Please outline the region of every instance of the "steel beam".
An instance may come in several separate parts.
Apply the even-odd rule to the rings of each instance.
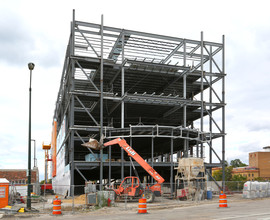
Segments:
[[[200,65],[201,69],[201,92],[200,90],[201,96],[201,114],[200,125],[200,129],[203,133],[204,125],[204,121],[203,116],[204,118],[204,87],[203,80],[204,68],[203,63],[204,65],[203,52],[204,45],[203,38],[203,32],[201,32],[201,61]],[[201,153],[200,157],[203,158],[203,143],[201,143]]]
[[[95,89],[95,90],[99,92],[99,90],[96,86],[92,80],[86,73],[83,68],[76,59],[76,63],[85,75]]]
[[[103,15],[101,15],[101,24],[100,28],[101,36],[101,52],[100,69],[100,138],[101,146],[103,143]],[[103,150],[101,147],[100,152],[100,190],[103,190]]]
[[[76,96],[75,97],[80,104],[83,108],[85,111],[90,117],[97,126],[99,126],[99,124],[98,123],[88,110],[86,108],[79,98]]]
[[[212,161],[212,155],[213,151],[212,144],[212,137],[210,134],[210,140],[208,144],[209,146],[209,162],[211,165]],[[209,64],[209,71],[212,72],[212,46],[210,46]],[[211,135],[213,130],[212,125],[212,119],[209,115],[209,129]],[[212,103],[212,86],[211,86],[209,90],[209,102]],[[212,80],[212,76],[210,76],[210,83],[208,84],[212,85]],[[212,106],[210,106],[210,111],[212,115]],[[212,173],[212,168],[210,168],[210,173]]]
[[[74,160],[74,131],[71,131],[70,136],[69,142],[70,150],[70,171],[71,175],[70,182],[71,187],[74,186],[74,171],[75,167]],[[70,110],[69,119],[70,127],[74,126],[74,107],[75,105],[74,96],[71,96]],[[73,91],[74,89],[75,65],[74,60],[71,60],[71,72],[70,83],[71,87],[70,90]],[[74,31],[75,13],[73,10],[72,32],[72,35],[73,43],[75,38]],[[74,49],[73,52],[74,54]],[[73,194],[72,196],[74,196]],[[72,193],[72,190],[71,191]]]
[[[184,42],[183,40],[181,43],[180,41],[180,44],[175,47],[176,48],[172,50],[170,54],[168,54],[168,56],[160,63],[165,63],[174,55],[177,50],[178,50],[183,46]]]
[[[173,37],[169,36],[154,34],[136,31],[135,31],[124,29],[125,34],[142,36],[144,37],[148,37],[158,39],[171,41],[182,42],[184,39],[182,38]],[[100,29],[100,25],[98,24],[91,23],[79,21],[76,21],[76,25],[84,26],[93,28]],[[104,26],[104,30],[110,32],[114,32],[119,33],[124,30],[123,29],[106,26]],[[214,42],[211,42],[205,41],[205,45],[211,45],[217,47],[221,47],[222,45],[222,44]],[[187,43],[194,44],[200,44],[200,41],[188,39],[185,39],[186,41]]]
[[[121,97],[124,97],[125,91],[125,71],[124,66],[122,66],[121,71]],[[125,149],[121,148],[121,178],[123,181],[124,177],[124,150]],[[123,99],[121,102],[121,128],[124,128],[124,120],[125,120],[124,116],[125,108],[124,104],[125,104]],[[122,37],[122,63],[124,63],[124,56],[125,58],[124,48],[125,34],[123,34]]]
[[[222,136],[222,188],[224,192],[225,190],[225,136]],[[223,49],[222,54],[222,72],[225,73],[225,35],[223,35],[222,38]],[[222,109],[222,130],[225,135],[225,105]],[[223,78],[222,81],[222,102],[225,103],[225,78]]]
[[[87,181],[87,179],[85,177],[80,171],[77,167],[76,165],[75,168],[77,171],[81,176],[84,180],[86,183]]]
[[[171,144],[171,148],[170,157],[171,155],[170,160],[170,166],[171,164],[170,169],[170,182],[171,194],[171,198],[173,194],[173,182],[174,178],[173,173],[174,168],[173,163],[173,153],[174,139],[172,138],[169,140],[171,141],[170,146]],[[173,137],[173,133],[172,131],[172,135]]]
[[[100,56],[98,54],[92,45],[85,36],[83,32],[77,27],[79,26],[75,27],[77,28],[77,31],[79,31],[87,43],[91,48],[98,58]]]

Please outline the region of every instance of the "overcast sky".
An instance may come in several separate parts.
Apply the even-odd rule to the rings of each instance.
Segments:
[[[229,1],[208,0],[188,1],[154,1],[150,0],[122,1],[107,1],[103,0],[95,1],[85,1],[81,0],[71,1],[1,0],[0,9],[0,72],[1,76],[0,97],[0,169],[27,169],[29,84],[29,71],[27,65],[30,61],[36,64],[33,72],[32,91],[32,138],[36,140],[38,161],[41,176],[43,180],[44,168],[44,153],[41,148],[43,141],[50,142],[51,136],[53,114],[64,60],[65,52],[70,32],[70,23],[72,19],[72,9],[76,9],[76,20],[100,24],[101,14],[104,14],[104,25],[127,29],[191,39],[200,40],[200,32],[204,31],[204,40],[218,42],[222,42],[222,35],[225,34],[226,66],[226,103],[226,160],[240,158],[243,162],[248,163],[248,152],[260,150],[265,146],[270,145],[270,117],[269,113],[270,103],[269,93],[270,80],[269,76],[270,50],[270,24],[269,1],[249,1],[245,0]]]

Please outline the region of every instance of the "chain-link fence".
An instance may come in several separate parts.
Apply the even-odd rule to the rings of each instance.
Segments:
[[[246,181],[225,181],[225,193],[229,194],[236,193],[242,193],[243,190],[243,186]],[[210,190],[214,193],[212,194],[219,194],[219,193],[221,190],[222,185],[222,181],[218,181],[216,182],[212,181],[208,181],[206,182],[208,190]]]
[[[61,202],[61,209],[63,213],[73,213],[85,211],[93,211],[101,208],[105,206],[118,208],[120,210],[137,209],[139,200],[143,195],[147,200],[148,207],[156,207],[163,208],[171,206],[177,206],[181,205],[208,202],[216,200],[218,203],[218,197],[220,193],[220,189],[215,182],[203,180],[190,182],[187,184],[182,182],[177,184],[164,183],[159,186],[153,187],[153,184],[142,183],[126,185],[116,185],[113,187],[104,185],[103,190],[99,190],[99,186],[94,184],[78,185],[73,186],[67,185],[61,185],[53,186],[49,184],[31,186],[31,209],[36,210],[40,213],[52,213],[53,207],[53,202],[57,195]],[[9,185],[9,205],[15,205],[19,207],[27,209],[27,185],[20,186],[18,185]],[[234,182],[230,181],[225,183],[225,192],[227,195],[234,194],[242,195],[244,182]],[[221,186],[221,182],[216,183]]]

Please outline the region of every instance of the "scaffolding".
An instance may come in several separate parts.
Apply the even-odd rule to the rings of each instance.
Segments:
[[[222,166],[225,156],[225,72],[224,35],[221,43],[205,41],[202,31],[200,40],[194,40],[135,31],[105,26],[101,16],[101,24],[96,24],[75,20],[75,11],[73,11],[70,36],[66,52],[60,85],[53,120],[57,122],[57,161],[61,154],[64,161],[65,170],[69,170],[70,176],[70,185],[78,185],[90,180],[97,180],[102,187],[102,183],[110,183],[112,179],[122,178],[132,173],[130,162],[122,150],[112,146],[97,152],[80,146],[91,138],[99,140],[108,140],[118,137],[125,138],[133,148],[159,172],[172,187],[175,173],[174,168],[177,164],[176,158],[197,157],[201,158],[206,157],[205,165],[208,169],[218,166]],[[145,175],[138,165],[134,163],[140,175]],[[86,155],[91,155],[93,160],[86,162]]]

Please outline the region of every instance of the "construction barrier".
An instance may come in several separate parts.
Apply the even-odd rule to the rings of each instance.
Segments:
[[[221,193],[219,197],[219,207],[223,207],[221,208],[225,207],[229,207],[227,205],[227,198],[226,194],[222,193],[224,192],[222,190]]]
[[[139,214],[146,214],[147,213],[147,209],[146,198],[145,200],[144,195],[140,200],[139,198],[138,213]]]
[[[62,214],[61,209],[61,200],[57,198],[59,197],[57,195],[53,201],[53,210],[52,214],[55,215],[61,215]]]
[[[0,178],[0,208],[4,208],[4,207],[8,206],[9,189],[9,181],[5,178]]]

